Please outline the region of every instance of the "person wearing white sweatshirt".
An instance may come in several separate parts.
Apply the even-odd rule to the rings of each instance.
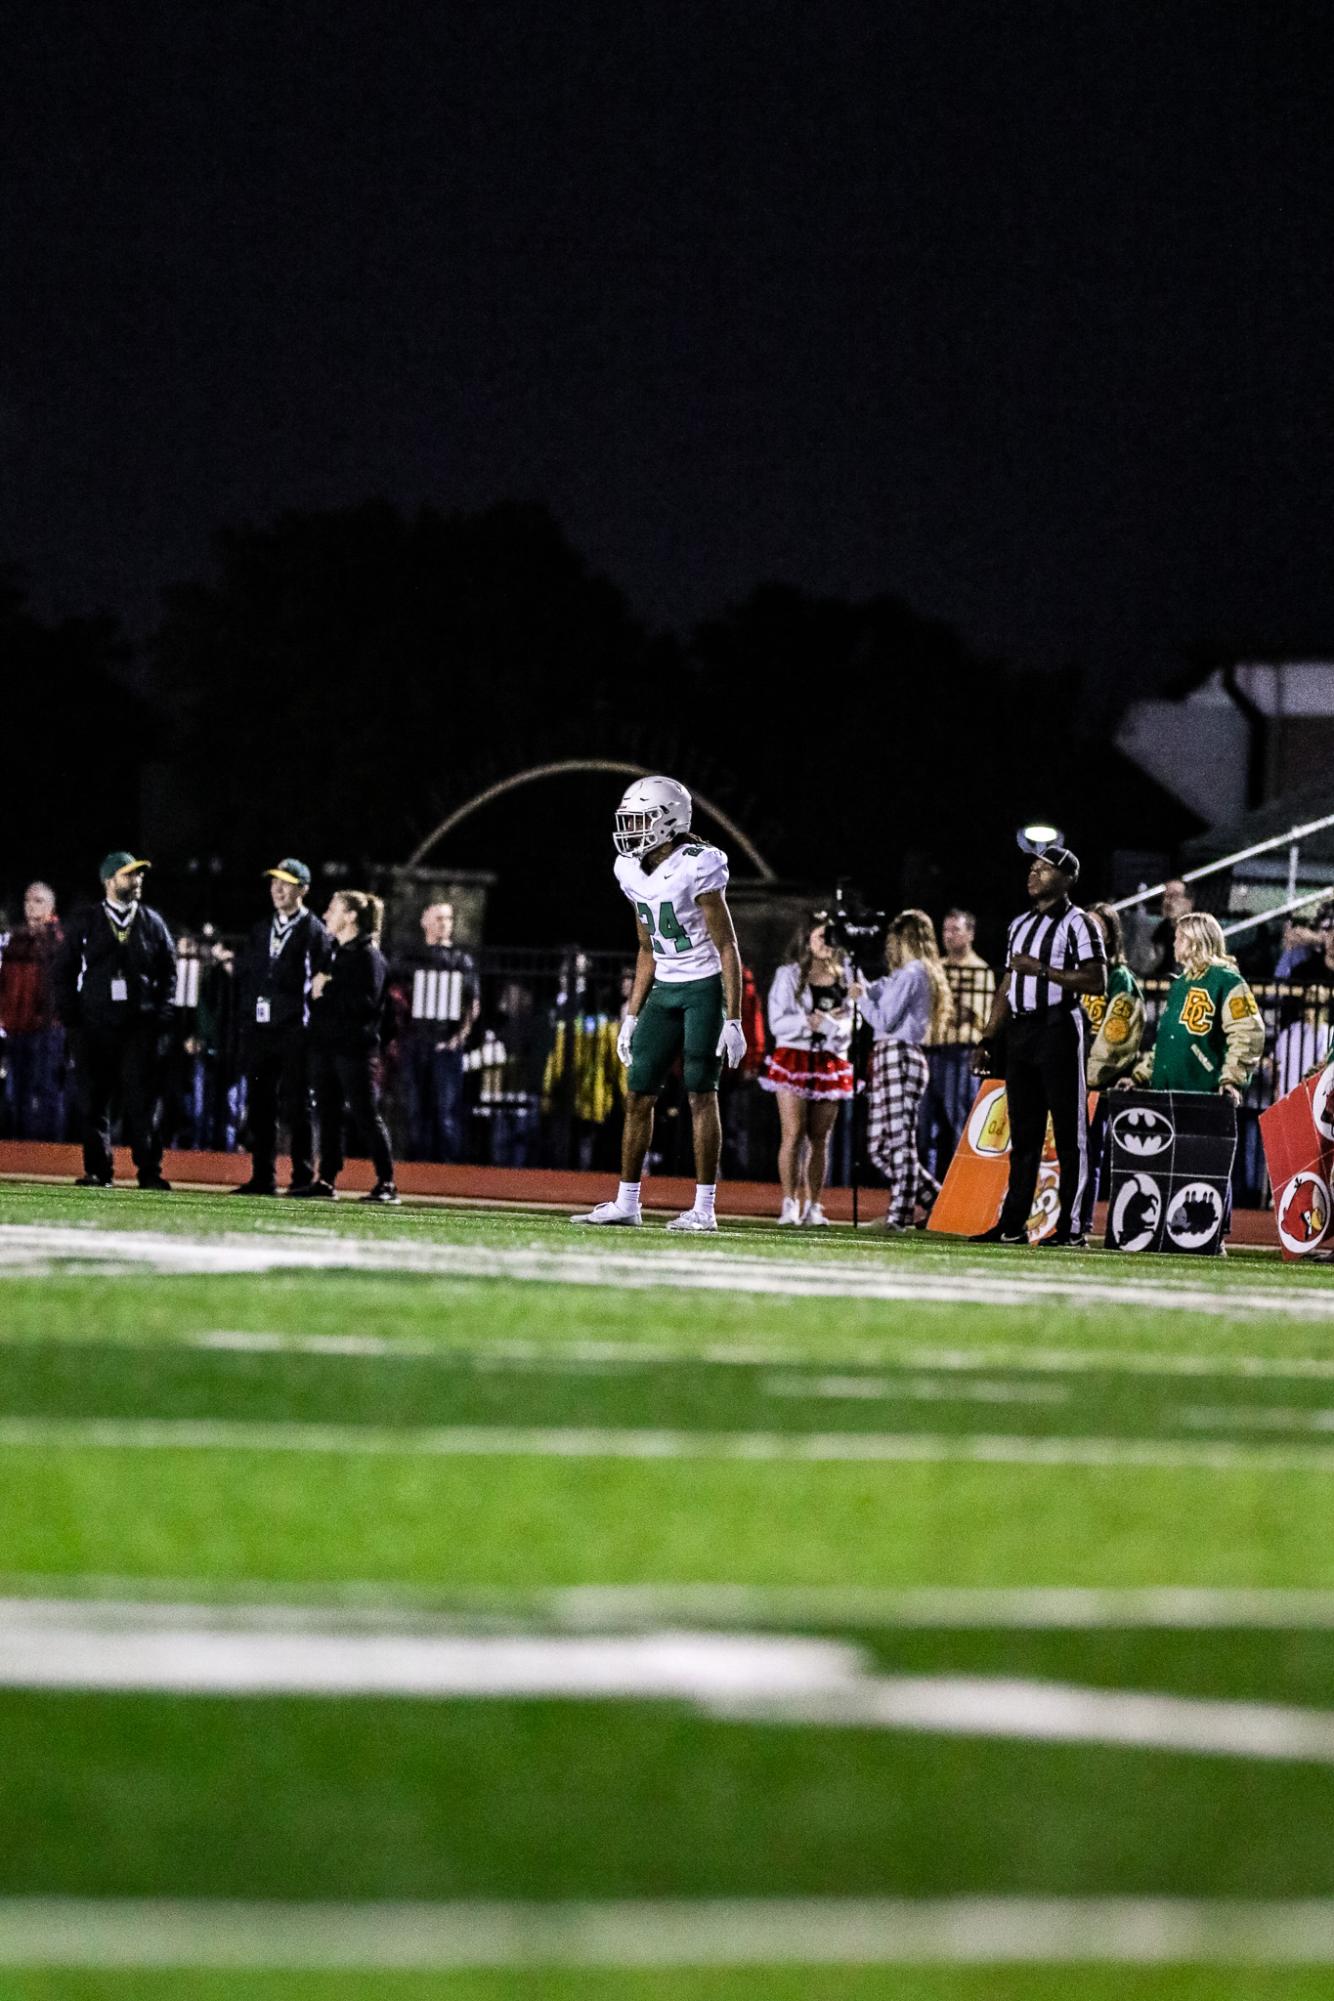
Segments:
[[[886,976],[870,983],[859,1002],[873,1033],[868,1111],[867,1154],[889,1183],[889,1201],[884,1227],[892,1233],[912,1228],[917,1203],[928,1213],[940,1188],[917,1152],[917,1112],[929,1076],[922,1044],[942,1040],[953,1015],[953,1001],[939,955],[934,926],[927,912],[911,908],[898,914],[887,927]]]
[[[821,1226],[827,1223],[821,1202],[830,1138],[841,1104],[853,1095],[854,1077],[848,1053],[853,1031],[852,971],[845,957],[827,944],[824,913],[812,913],[796,932],[787,958],[774,975],[768,995],[768,1018],[774,1045],[759,1082],[776,1097],[780,1121],[779,1172],[783,1195],[779,1224]]]

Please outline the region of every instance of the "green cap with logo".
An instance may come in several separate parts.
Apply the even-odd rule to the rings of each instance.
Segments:
[[[309,887],[312,878],[310,869],[302,861],[289,857],[263,872],[265,876],[303,887]]]
[[[110,852],[100,864],[99,879],[105,883],[124,870],[142,870],[152,865],[148,860],[134,857],[128,850]]]

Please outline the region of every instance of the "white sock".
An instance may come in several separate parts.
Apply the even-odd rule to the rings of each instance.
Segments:
[[[708,1216],[714,1215],[716,1191],[716,1184],[697,1184],[694,1205],[696,1213]]]
[[[640,1207],[640,1199],[641,1183],[621,1181],[618,1185],[618,1191],[615,1200],[616,1206],[623,1211],[630,1213],[637,1212]]]

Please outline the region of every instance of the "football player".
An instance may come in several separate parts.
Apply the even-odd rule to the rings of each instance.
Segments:
[[[651,1141],[656,1098],[678,1056],[682,1058],[691,1112],[697,1183],[694,1205],[666,1226],[676,1232],[713,1232],[717,1227],[714,1210],[721,1137],[718,1090],[723,1058],[735,1069],[746,1055],[746,1040],[740,1018],[742,974],[734,927],[726,902],[729,863],[723,851],[690,837],[692,802],[688,790],[672,778],[651,775],[628,787],[614,816],[615,878],[634,908],[639,948],[634,981],[618,1040],[618,1054],[629,1070],[620,1183],[616,1197],[571,1220],[580,1224],[637,1226],[642,1222],[640,1189],[643,1165]]]

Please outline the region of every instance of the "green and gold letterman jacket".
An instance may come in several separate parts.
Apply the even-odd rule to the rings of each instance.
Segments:
[[[1154,1048],[1135,1064],[1134,1081],[1157,1090],[1212,1092],[1227,1084],[1244,1090],[1264,1049],[1264,1027],[1251,989],[1233,964],[1214,960],[1200,971],[1176,976],[1162,1004]]]
[[[1143,996],[1134,975],[1122,961],[1109,966],[1106,994],[1080,996],[1092,1036],[1087,1062],[1087,1081],[1090,1089],[1104,1089],[1131,1067],[1138,1055],[1143,1036],[1145,1018]]]

